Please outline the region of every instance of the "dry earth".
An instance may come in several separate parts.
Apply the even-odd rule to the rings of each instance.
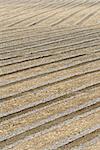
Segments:
[[[0,0],[0,149],[5,150],[55,150],[53,149],[62,150],[100,150],[100,0],[23,0]]]

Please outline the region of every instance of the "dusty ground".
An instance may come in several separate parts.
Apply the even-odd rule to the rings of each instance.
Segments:
[[[16,0],[8,0],[4,1],[0,0],[0,149],[5,150],[52,150],[56,149],[61,150],[100,150],[100,72],[100,0],[60,0],[56,1],[52,0],[23,0],[18,1]]]

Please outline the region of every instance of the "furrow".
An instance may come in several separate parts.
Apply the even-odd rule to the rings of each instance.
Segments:
[[[15,83],[21,80],[24,81],[26,79],[31,79],[32,76],[32,78],[41,77],[47,75],[54,72],[56,73],[57,71],[61,71],[62,69],[62,71],[66,69],[68,69],[82,65],[93,62],[98,61],[100,60],[100,58],[98,54],[98,52],[96,56],[96,54],[86,55],[75,57],[74,56],[71,60],[69,59],[65,59],[61,61],[56,61],[58,62],[48,64],[43,66],[37,67],[33,68],[35,67],[33,67],[26,69],[22,70],[18,72],[13,73],[5,75],[6,76],[1,76],[0,78],[1,82],[0,83],[0,87],[2,87],[4,85],[8,84],[12,82],[16,82]]]
[[[2,129],[1,127],[2,133],[0,135],[2,141],[6,139],[6,138],[10,138],[16,134],[22,133],[26,131],[27,131],[32,128],[37,128],[35,127],[42,125],[40,124],[45,124],[47,122],[52,121],[60,117],[62,117],[66,115],[70,115],[70,113],[72,113],[76,111],[78,111],[86,107],[88,107],[97,103],[98,103],[98,106],[100,106],[99,104],[100,100],[99,96],[100,96],[99,92],[100,90],[100,86],[99,88],[95,88],[91,90],[86,92],[83,91],[83,93],[81,92],[78,94],[69,98],[66,98],[66,97],[63,99],[54,103],[54,102],[46,106],[34,111],[34,110],[25,114],[23,114],[20,116],[6,120],[1,123]],[[92,92],[93,92],[93,94],[89,94]],[[11,125],[12,123],[12,127]]]
[[[58,147],[73,141],[74,140],[78,138],[87,135],[85,134],[89,134],[94,131],[99,129],[99,122],[100,124],[99,117],[100,109],[96,108],[93,110],[83,114],[79,114],[79,115],[71,119],[63,121],[64,122],[59,122],[59,125],[57,125],[57,124],[50,128],[46,129],[34,134],[28,136],[22,140],[18,141],[14,142],[16,143],[12,143],[6,147],[9,149],[13,149],[14,150],[22,148],[22,149],[26,148],[27,149],[56,149]],[[78,128],[76,127],[75,129],[75,126],[78,126]],[[13,138],[12,140],[14,140]]]

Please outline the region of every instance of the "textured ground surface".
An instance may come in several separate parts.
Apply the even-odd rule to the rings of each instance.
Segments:
[[[6,0],[4,1],[0,0],[0,149],[5,150],[55,150],[53,149],[62,150],[100,150],[100,0],[57,0],[23,0]]]

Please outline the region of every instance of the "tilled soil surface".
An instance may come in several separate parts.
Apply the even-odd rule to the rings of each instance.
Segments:
[[[60,0],[56,1],[50,0],[29,0],[22,1],[12,0],[2,1],[0,0],[0,149],[5,150],[52,150],[56,149],[61,150],[100,150],[100,0],[85,0],[87,1],[79,0]]]

